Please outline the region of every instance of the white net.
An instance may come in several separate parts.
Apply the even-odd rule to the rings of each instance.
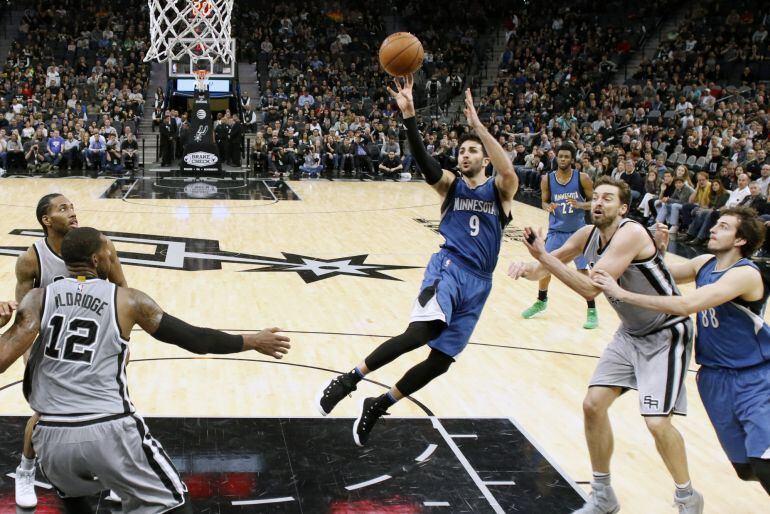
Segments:
[[[188,55],[193,62],[199,60],[218,60],[228,64],[234,61],[233,48],[231,33],[231,17],[234,0],[148,0],[150,15],[150,29],[151,43],[144,60],[149,61],[167,62],[181,59]]]
[[[208,78],[209,72],[205,70],[198,70],[194,72],[196,84],[196,89],[200,91],[206,91],[208,88]]]

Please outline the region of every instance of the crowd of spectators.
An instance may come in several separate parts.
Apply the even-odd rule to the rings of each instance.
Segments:
[[[234,27],[236,36],[242,41],[241,57],[256,63],[259,72],[261,97],[244,101],[244,122],[249,130],[260,128],[254,150],[254,164],[259,169],[279,173],[324,165],[328,175],[339,170],[354,174],[379,175],[380,156],[388,157],[381,149],[390,137],[398,143],[397,110],[385,88],[391,80],[380,68],[376,51],[386,35],[386,24],[390,20],[418,34],[425,49],[425,61],[417,77],[416,99],[438,115],[452,97],[460,94],[470,65],[484,55],[481,32],[497,25],[492,16],[495,2],[450,0],[439,10],[428,4],[396,0],[372,3],[327,0],[313,3],[295,2],[267,5],[239,13],[238,18],[246,21]]]
[[[637,82],[651,79],[676,84],[704,84],[710,82],[748,85],[759,80],[770,81],[770,25],[766,3],[758,0],[743,0],[735,2],[712,1],[704,3],[698,3],[676,30],[663,35],[662,42],[653,58],[642,62],[641,68],[633,77]]]
[[[715,5],[697,6],[669,39],[664,39],[658,54],[672,57],[657,60],[651,68],[646,62],[637,78],[621,85],[612,83],[602,71],[599,55],[600,48],[613,48],[606,40],[585,34],[577,13],[571,23],[566,15],[562,31],[575,26],[571,44],[565,40],[540,55],[530,49],[544,31],[541,16],[531,25],[526,13],[509,21],[513,49],[498,81],[481,101],[480,112],[509,153],[519,174],[523,193],[538,197],[541,176],[556,168],[555,151],[563,141],[570,141],[578,147],[576,168],[589,174],[592,179],[608,174],[628,181],[634,198],[631,215],[649,223],[666,222],[682,242],[704,245],[721,206],[750,205],[763,214],[770,213],[767,203],[770,162],[768,157],[770,130],[768,84],[744,73],[732,74],[683,73],[693,58],[688,49],[681,53],[680,43],[708,52],[721,45],[750,44],[748,55],[767,55],[766,35],[770,21],[768,6],[750,0],[732,4],[723,17],[713,15],[720,11]],[[747,26],[739,29],[734,23],[724,28],[725,18],[746,20]],[[560,61],[560,51],[578,46],[577,54]],[[695,27],[698,38],[694,47],[690,41]],[[559,39],[550,33],[545,41]]]
[[[489,89],[476,92],[479,113],[507,151],[519,175],[523,195],[538,199],[540,179],[556,166],[555,149],[566,140],[577,146],[576,168],[594,178],[608,174],[627,181],[633,192],[632,215],[649,223],[666,222],[682,241],[703,244],[721,206],[750,205],[770,220],[770,124],[767,76],[770,9],[755,0],[742,0],[727,7],[717,1],[694,7],[632,79],[621,85],[612,80],[619,66],[661,19],[679,7],[665,0],[631,8],[619,2],[580,1],[576,3],[522,3],[505,16],[508,44],[500,60],[500,75]],[[259,129],[249,151],[254,170],[264,174],[399,179],[417,171],[394,105],[384,89],[389,80],[379,68],[376,51],[389,23],[410,23],[426,46],[426,60],[420,75],[418,104],[426,105],[439,87],[458,94],[480,47],[482,25],[492,23],[491,3],[450,1],[445,11],[400,0],[370,4],[328,0],[315,3],[289,2],[238,12],[236,30],[242,58],[252,60],[260,71],[260,98],[240,97],[245,130],[229,112],[215,125],[222,151],[235,161],[240,152],[230,146],[231,133]],[[138,57],[144,48],[145,16],[140,7],[118,16],[107,8],[76,1],[59,0],[28,12],[2,74],[0,143],[4,164],[15,161],[35,168],[71,165],[75,160],[103,169],[125,158],[121,145],[131,141],[148,74]],[[428,152],[449,170],[456,165],[459,138],[466,129],[460,121],[443,122],[424,109],[418,119]],[[177,142],[184,138],[185,118],[173,115]],[[65,16],[77,6],[87,10],[89,17]],[[177,147],[162,154],[170,158],[179,151]]]
[[[118,3],[101,3],[84,0],[40,0],[25,10],[15,40],[0,73],[0,164],[4,170],[24,170],[60,174],[72,169],[90,168],[95,171],[120,171],[136,163],[136,134],[144,103],[144,92],[148,84],[149,69],[142,60],[149,36],[146,3],[141,0],[128,0]]]

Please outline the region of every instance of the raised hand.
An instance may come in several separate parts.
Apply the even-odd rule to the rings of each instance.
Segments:
[[[410,117],[415,116],[415,111],[413,97],[413,93],[414,77],[412,73],[404,77],[398,77],[394,78],[395,90],[388,86],[387,90],[391,97],[395,99],[402,113],[403,117]]]
[[[464,106],[464,112],[468,126],[475,130],[484,127],[479,118],[473,102],[473,98],[469,87],[465,92]]]
[[[537,232],[531,227],[526,227],[524,230],[524,237],[523,242],[529,252],[534,258],[539,260],[543,255],[548,253],[545,248],[543,234],[543,230],[539,229]]]
[[[265,329],[255,334],[243,334],[244,344],[244,349],[255,350],[265,355],[280,359],[287,353],[291,346],[289,343],[290,339],[286,336],[277,334],[282,329],[274,327],[273,328]]]
[[[665,255],[667,250],[670,237],[669,230],[666,224],[662,223],[657,223],[655,226],[655,231],[654,236],[655,244],[659,252]]]

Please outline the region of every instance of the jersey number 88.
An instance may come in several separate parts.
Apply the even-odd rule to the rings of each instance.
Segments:
[[[705,328],[711,327],[714,328],[719,328],[719,321],[716,314],[715,308],[710,308],[700,312],[701,325]]]

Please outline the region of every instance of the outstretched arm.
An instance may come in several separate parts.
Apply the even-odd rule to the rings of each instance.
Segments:
[[[755,295],[761,297],[762,281],[759,271],[748,266],[742,266],[730,270],[715,282],[681,296],[658,296],[644,295],[630,292],[620,287],[612,276],[603,270],[595,270],[593,276],[594,283],[604,291],[605,295],[633,305],[669,314],[685,316],[721,305],[744,295]]]
[[[497,172],[496,183],[499,190],[504,197],[504,200],[512,200],[515,195],[518,188],[518,177],[515,172],[513,164],[498,141],[489,132],[480,120],[473,103],[473,98],[470,89],[466,89],[465,96],[465,104],[464,113],[466,117],[468,125],[474,130],[481,140],[493,166]]]
[[[389,93],[396,101],[398,106],[402,113],[403,120],[407,130],[407,138],[413,155],[428,184],[432,186],[442,197],[446,196],[450,186],[455,179],[454,175],[448,171],[442,169],[438,161],[429,156],[417,127],[412,92],[415,77],[411,74],[403,78],[403,83],[398,77],[393,81],[397,90],[387,87]]]
[[[16,311],[16,318],[11,328],[0,337],[0,373],[4,372],[21,356],[31,347],[38,333],[40,327],[43,296],[43,290],[38,288],[27,293]],[[11,312],[16,306],[14,302],[6,302],[0,309],[0,326],[5,325],[10,318]]]
[[[694,281],[699,270],[707,261],[713,257],[711,254],[704,254],[691,259],[683,261],[685,262],[673,263],[667,262],[667,267],[677,285]],[[654,237],[656,245],[661,256],[665,256],[669,241],[669,230],[666,224],[662,223],[657,223],[655,227]]]
[[[277,328],[265,329],[255,334],[232,335],[218,330],[193,326],[164,312],[154,300],[144,293],[135,289],[121,288],[118,294],[118,304],[119,320],[123,331],[130,331],[135,323],[157,340],[178,346],[196,354],[225,354],[253,350],[280,359],[290,349],[289,338],[278,334],[281,330]]]
[[[634,224],[629,224],[618,229],[613,238],[613,244],[609,246],[595,266],[606,270],[615,278],[619,277],[642,250],[649,240],[648,236],[642,232],[643,228]],[[569,287],[588,300],[593,299],[603,291],[587,276],[574,269],[570,268],[553,254],[549,254],[545,250],[543,242],[539,238],[530,244],[525,238],[525,244],[531,255],[539,261],[543,267]],[[589,226],[581,229],[581,231],[589,228]]]
[[[567,263],[573,260],[581,254],[585,245],[591,230],[593,226],[587,226],[581,228],[576,232],[559,248],[553,251],[551,255],[563,263]],[[512,279],[524,278],[534,281],[542,279],[549,274],[549,271],[541,262],[533,261],[531,262],[514,262],[509,266],[508,274]],[[532,228],[528,227],[524,229],[524,235],[525,241],[533,241],[525,245],[540,248],[545,252],[544,239],[541,229],[538,234]]]

